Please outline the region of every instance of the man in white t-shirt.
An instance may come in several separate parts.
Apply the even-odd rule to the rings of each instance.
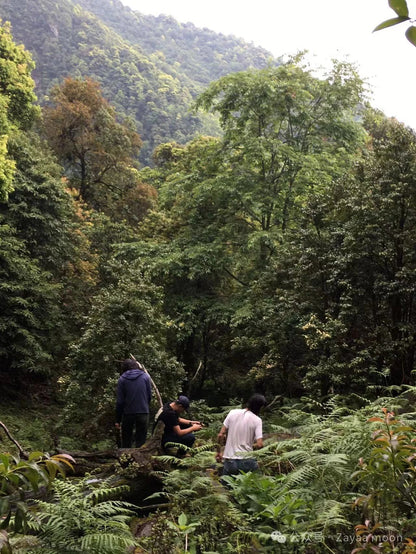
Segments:
[[[224,462],[223,475],[228,475],[237,474],[241,471],[247,472],[258,470],[257,460],[254,458],[247,457],[247,453],[263,446],[262,433],[262,421],[259,415],[261,409],[266,403],[266,399],[261,394],[254,394],[248,401],[247,408],[243,409],[235,409],[231,410],[225,419],[217,440],[220,446],[225,443],[225,447],[221,456],[219,447],[216,459]]]

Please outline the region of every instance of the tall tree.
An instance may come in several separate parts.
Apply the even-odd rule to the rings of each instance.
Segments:
[[[325,79],[315,78],[299,58],[275,68],[229,75],[212,84],[198,101],[197,106],[217,112],[224,131],[223,156],[227,169],[222,176],[223,183],[230,192],[228,233],[231,241],[233,227],[240,233],[245,233],[248,243],[257,243],[257,264],[263,265],[287,229],[296,225],[299,210],[311,194],[319,194],[334,179],[339,177],[350,167],[354,153],[363,135],[362,129],[356,118],[363,93],[363,84],[352,65],[336,63]],[[247,281],[248,276],[241,272],[241,281]]]
[[[165,399],[181,390],[181,383],[183,376],[183,369],[169,350],[167,339],[172,323],[163,312],[163,290],[142,276],[142,271],[133,264],[121,263],[114,272],[114,283],[103,290],[93,299],[93,306],[85,322],[82,336],[72,345],[68,360],[70,370],[62,382],[65,386],[65,391],[67,402],[67,414],[71,421],[82,419],[85,413],[94,413],[92,420],[105,416],[113,418],[115,389],[120,367],[119,362],[133,354],[147,367]]]
[[[51,360],[50,335],[53,331],[54,323],[58,321],[58,287],[53,284],[50,273],[42,270],[36,262],[30,256],[23,242],[16,237],[16,233],[14,229],[0,220],[0,301],[1,305],[0,326],[0,372],[14,372],[16,376],[29,371],[40,372],[46,372]]]
[[[128,121],[121,123],[117,122],[115,111],[103,97],[98,83],[90,79],[83,80],[68,78],[61,85],[54,88],[51,95],[55,105],[44,109],[44,127],[49,143],[66,169],[67,176],[71,183],[79,192],[80,197],[92,207],[105,210],[111,206],[114,200],[120,198],[123,193],[140,185],[133,158],[138,154],[141,143],[140,138]]]
[[[13,129],[29,129],[39,109],[32,104],[36,98],[34,91],[34,82],[30,75],[34,65],[29,53],[21,46],[16,45],[13,40],[9,23],[2,25],[0,19],[0,200],[6,200],[8,194],[12,189],[12,183],[15,165],[12,159],[8,154],[8,136]]]
[[[349,176],[332,188],[320,207],[309,205],[309,212],[314,214],[316,227],[303,235],[302,241],[298,243],[298,262],[294,282],[298,283],[296,297],[300,306],[307,307],[309,313],[304,312],[304,330],[311,352],[306,377],[306,384],[324,394],[332,390],[339,392],[351,389],[361,392],[370,384],[377,385],[412,383],[415,360],[416,318],[414,308],[416,290],[414,240],[416,225],[416,139],[414,131],[379,114],[370,114],[364,119],[370,138],[363,156]],[[307,281],[301,279],[307,268],[309,275]]]
[[[363,89],[362,82],[350,66],[337,63],[326,79],[315,78],[298,60],[276,68],[230,75],[211,85],[198,101],[197,106],[219,113],[224,132],[224,139],[200,138],[183,147],[173,144],[162,145],[155,152],[156,169],[143,171],[158,190],[162,212],[149,218],[141,230],[148,228],[150,242],[135,251],[148,271],[153,271],[153,278],[163,279],[167,295],[166,308],[178,324],[178,353],[185,362],[191,379],[199,366],[198,378],[215,383],[214,388],[227,387],[227,372],[235,388],[235,374],[245,374],[273,348],[277,358],[284,360],[286,375],[290,373],[288,333],[294,331],[290,345],[299,344],[299,357],[306,351],[295,321],[287,308],[288,319],[271,333],[261,324],[273,314],[278,318],[274,298],[265,298],[267,287],[258,284],[268,279],[283,251],[290,234],[300,230],[302,210],[309,198],[322,195],[332,182],[350,170],[357,150],[365,134],[356,116]],[[151,237],[157,224],[159,242]],[[286,377],[277,382],[289,382]]]

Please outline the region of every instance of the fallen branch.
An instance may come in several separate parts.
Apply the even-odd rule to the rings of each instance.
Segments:
[[[0,421],[0,425],[3,429],[8,437],[15,445],[18,448],[20,457],[24,459],[28,459],[28,453],[23,450],[23,449],[16,439],[13,438],[5,424]]]

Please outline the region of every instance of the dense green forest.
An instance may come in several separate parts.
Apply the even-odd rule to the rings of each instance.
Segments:
[[[276,63],[262,49],[163,17],[147,18],[113,1],[0,1],[0,328],[1,428],[12,432],[0,453],[0,552],[170,553],[335,552],[416,552],[415,448],[416,136],[415,131],[375,110],[366,102],[366,87],[353,65],[337,60],[325,76],[317,77],[300,55]],[[115,392],[121,360],[133,355],[147,367],[165,402],[183,392],[191,398],[195,416],[206,423],[188,457],[156,456],[151,475],[163,484],[148,497],[146,510],[125,501],[129,483],[150,470],[125,455],[109,478],[62,479],[77,463],[65,452],[113,447]],[[229,408],[246,400],[254,390],[267,396],[265,447],[257,453],[262,472],[242,474],[221,486],[214,461],[215,437]],[[50,496],[32,498],[47,489]]]
[[[0,18],[11,23],[15,40],[29,49],[36,64],[32,75],[36,83],[36,94],[41,103],[47,102],[51,86],[56,85],[69,75],[76,78],[89,77],[99,82],[105,96],[122,116],[132,118],[143,141],[139,159],[146,164],[150,163],[153,150],[158,144],[172,140],[185,144],[197,133],[220,134],[215,119],[206,115],[190,113],[193,98],[210,82],[228,73],[252,68],[262,68],[277,61],[265,50],[233,37],[218,35],[206,29],[201,31],[190,24],[182,25],[171,18],[144,16],[129,9],[116,0],[59,0],[40,0],[36,2],[29,0],[0,0]]]

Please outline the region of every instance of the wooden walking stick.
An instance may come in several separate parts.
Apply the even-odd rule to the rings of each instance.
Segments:
[[[158,389],[152,378],[147,370],[144,366],[144,365],[137,361],[137,360],[131,353],[130,356],[133,360],[137,362],[139,366],[139,368],[149,375],[152,386],[155,391],[156,395],[157,396],[160,408],[161,410],[163,407],[163,403],[162,398]]]

